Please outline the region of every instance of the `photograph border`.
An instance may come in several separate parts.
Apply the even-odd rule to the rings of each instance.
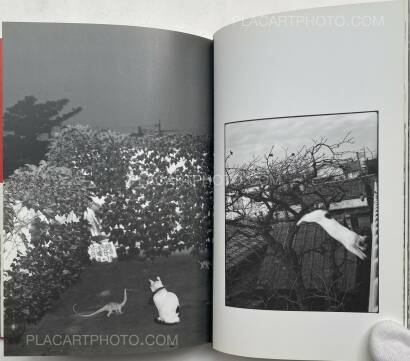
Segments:
[[[376,113],[376,125],[377,163],[378,170],[377,177],[378,187],[377,194],[379,201],[380,199],[380,160],[380,114],[379,110],[367,110],[363,111],[339,112],[331,113],[305,114],[282,116],[267,117],[247,119],[232,121],[224,123],[224,158],[226,153],[226,131],[227,125],[239,123],[251,122],[265,120],[314,117],[323,116],[345,115],[371,113]],[[224,210],[224,292],[224,306],[229,308],[238,309],[267,312],[287,312],[310,313],[317,312],[315,313],[352,314],[380,314],[381,305],[380,292],[381,285],[380,284],[380,246],[379,246],[378,257],[379,260],[378,265],[378,288],[377,292],[378,304],[378,308],[377,312],[349,311],[330,311],[326,310],[316,311],[309,311],[303,310],[301,311],[266,309],[248,308],[231,306],[226,304],[226,256],[226,214]],[[226,204],[225,183],[225,160],[224,163],[224,172],[223,179],[224,183],[223,192],[224,205]],[[378,235],[380,235],[380,222],[379,220],[378,229]],[[380,211],[380,204],[378,204],[378,211]],[[380,245],[380,237],[379,239],[379,245]]]

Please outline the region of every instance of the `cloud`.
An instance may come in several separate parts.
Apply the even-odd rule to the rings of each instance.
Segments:
[[[354,144],[344,146],[342,150],[358,151],[365,147],[377,152],[377,112],[367,112],[359,113],[324,115],[301,117],[277,118],[232,123],[228,123],[225,128],[225,144],[227,152],[232,151],[231,164],[241,164],[259,156],[267,154],[274,145],[276,153],[283,148],[287,148],[289,152],[293,152],[305,145],[310,145],[315,138],[326,137],[331,143],[340,141],[349,131],[354,140]]]

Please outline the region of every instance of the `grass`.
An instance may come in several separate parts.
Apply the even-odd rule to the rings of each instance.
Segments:
[[[28,326],[24,335],[18,344],[5,344],[5,355],[51,355],[84,354],[123,354],[162,351],[209,342],[212,312],[211,306],[209,274],[201,269],[190,255],[176,255],[165,258],[159,258],[153,261],[137,261],[133,260],[121,261],[111,264],[100,264],[90,265],[83,273],[80,282],[63,294],[59,302],[54,309],[48,312],[38,324]],[[155,323],[153,319],[155,307],[152,302],[148,279],[160,276],[166,288],[178,295],[181,305],[181,323],[171,326]],[[137,335],[140,341],[138,345],[131,345],[137,342],[135,336],[130,343],[121,346],[105,345],[93,345],[73,346],[69,344],[62,346],[49,345],[45,342],[47,335],[51,337],[55,335],[123,335]],[[128,301],[121,315],[113,315],[108,319],[105,312],[89,318],[85,318],[74,315],[72,308],[77,303],[77,310],[88,313],[96,310],[108,302],[122,302],[124,288],[129,288]],[[28,335],[35,335],[38,341],[37,345],[26,342]],[[151,344],[158,337],[156,345],[146,345],[146,335],[154,335],[149,340]],[[172,342],[165,342],[167,336]]]

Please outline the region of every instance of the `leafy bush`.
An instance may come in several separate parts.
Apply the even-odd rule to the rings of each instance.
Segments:
[[[60,167],[69,167],[95,185],[94,194],[100,197],[105,197],[105,202],[101,210],[102,224],[104,231],[111,234],[111,240],[125,247],[142,249],[148,257],[168,254],[173,251],[184,248],[191,249],[195,255],[210,251],[211,239],[212,180],[211,175],[212,156],[209,137],[179,134],[132,136],[117,133],[110,130],[97,130],[83,126],[69,126],[62,129],[58,136],[52,140],[48,156],[51,163]]]
[[[16,320],[25,320],[29,322],[36,322],[49,310],[64,291],[78,279],[84,265],[88,262],[87,249],[91,241],[91,236],[88,230],[88,224],[84,221],[67,224],[48,224],[37,220],[32,226],[31,234],[32,238],[25,255],[19,254],[15,260],[10,271],[7,271],[7,277],[4,283],[5,305],[5,319],[6,323]]]
[[[27,165],[15,171],[13,175],[5,183],[5,191],[6,203],[11,204],[19,201],[25,206],[41,212],[50,218],[54,218],[57,215],[67,214],[72,211],[79,216],[85,210],[89,202],[86,196],[90,191],[91,183],[80,174],[73,172],[70,168],[61,166],[61,167],[51,165],[45,161],[41,161],[39,166]]]
[[[87,248],[90,243],[90,235],[87,222],[81,221],[77,223],[61,224],[54,221],[55,216],[66,214],[72,211],[80,218],[89,202],[86,197],[90,184],[84,177],[73,173],[69,168],[52,166],[43,160],[38,167],[32,165],[26,166],[15,171],[5,184],[4,190],[5,202],[5,221],[6,241],[13,241],[13,236],[24,240],[26,251],[19,253],[11,266],[11,270],[6,271],[4,287],[5,300],[6,322],[17,319],[35,323],[49,309],[64,290],[77,280],[82,267],[87,261]],[[31,224],[21,226],[14,210],[16,203],[42,213],[42,221],[38,218]],[[23,234],[19,234],[24,227],[29,227],[31,239],[27,240]]]
[[[41,161],[39,166],[27,165],[15,171],[5,184],[5,228],[9,235],[19,229],[13,207],[17,203],[41,213],[47,221],[39,219],[31,226],[27,252],[17,257],[6,275],[5,292],[6,322],[17,319],[36,322],[52,307],[63,291],[78,279],[82,267],[88,262],[87,249],[91,241],[88,223],[83,220],[83,213],[89,205],[89,195],[106,198],[100,212],[102,228],[114,243],[129,249],[129,255],[136,255],[143,251],[148,258],[169,254],[175,250],[188,249],[197,257],[209,257],[212,235],[211,213],[212,187],[211,171],[212,157],[209,138],[191,135],[175,134],[162,135],[148,134],[141,136],[125,135],[109,130],[97,130],[83,126],[66,126],[51,141],[46,161]],[[77,223],[59,224],[55,218],[73,212],[81,221]]]

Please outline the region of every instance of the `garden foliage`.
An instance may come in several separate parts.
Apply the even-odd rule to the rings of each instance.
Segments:
[[[72,283],[78,280],[82,269],[87,263],[87,248],[92,241],[87,222],[83,220],[83,213],[89,205],[90,195],[105,200],[99,212],[103,229],[114,243],[130,255],[143,254],[148,258],[169,254],[175,251],[185,249],[199,259],[209,256],[211,242],[212,156],[208,137],[179,134],[152,134],[125,135],[109,130],[98,130],[85,126],[64,126],[51,140],[46,159],[37,166],[27,165],[18,169],[9,178],[5,186],[5,231],[9,237],[17,228],[13,205],[18,204],[42,213],[46,220],[40,218],[30,225],[30,239],[27,243],[27,251],[18,255],[6,275],[5,290],[6,319],[37,322]],[[73,223],[59,223],[55,217],[74,213],[80,221]]]

